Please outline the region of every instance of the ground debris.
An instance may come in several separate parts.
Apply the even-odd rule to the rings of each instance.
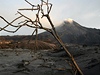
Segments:
[[[30,71],[31,70],[27,68],[23,68],[23,69],[18,70],[12,73],[24,72],[29,73]]]

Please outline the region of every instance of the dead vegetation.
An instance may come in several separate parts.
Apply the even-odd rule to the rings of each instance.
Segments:
[[[74,71],[74,75],[83,75],[83,73],[79,67],[78,66],[75,60],[74,59],[73,55],[68,51],[65,45],[59,37],[59,36],[56,31],[53,23],[52,22],[52,21],[49,15],[51,11],[52,5],[52,4],[48,2],[48,0],[47,1],[41,0],[41,4],[35,5],[34,5],[28,1],[26,0],[25,1],[31,6],[33,7],[31,8],[30,8],[18,9],[20,10],[16,13],[20,15],[19,17],[15,18],[12,22],[8,22],[6,19],[1,16],[0,17],[2,19],[7,23],[7,25],[3,27],[0,27],[0,31],[5,30],[3,31],[14,33],[18,31],[21,27],[26,26],[32,28],[34,28],[34,30],[32,34],[33,37],[34,33],[36,38],[35,39],[35,51],[37,49],[39,45],[38,44],[37,39],[38,41],[38,29],[42,29],[47,31],[51,33],[59,43],[66,52],[69,57],[71,62],[70,63],[72,66],[74,70],[72,71]],[[34,20],[31,19],[25,15],[20,12],[21,11],[23,10],[34,11],[38,12],[36,14],[36,19]],[[40,21],[40,19],[44,18],[45,17],[46,17],[52,28],[52,29],[45,27],[44,27]],[[14,25],[13,23],[17,20],[21,18],[25,18],[26,19],[18,23],[18,25]],[[11,26],[17,29],[13,31],[5,29],[10,26]],[[40,18],[40,13],[42,15]],[[46,9],[42,8],[45,7],[46,7]],[[28,44],[30,41],[29,39]],[[45,9],[46,11],[47,12],[44,11]],[[47,43],[42,43],[45,44]]]
[[[10,49],[8,48],[13,49],[19,49],[17,48],[24,49],[30,49],[34,51],[36,47],[35,41],[30,41],[32,42],[27,43],[28,41],[27,39],[27,41],[19,42],[18,42],[4,43],[0,44],[0,49]],[[37,50],[41,50],[50,49],[57,49],[57,46],[54,44],[41,41],[38,40],[37,42],[38,42],[37,46]]]

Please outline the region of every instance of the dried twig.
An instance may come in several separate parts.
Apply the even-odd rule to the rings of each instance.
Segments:
[[[35,29],[32,34],[32,37],[35,32],[36,34],[36,40],[35,38],[36,41],[35,42],[37,47],[37,41],[38,33],[38,29],[43,29],[51,33],[60,44],[66,52],[69,57],[71,60],[71,65],[72,63],[75,69],[75,74],[78,73],[76,74],[80,73],[78,74],[83,75],[82,71],[81,70],[78,66],[73,56],[72,55],[67,49],[65,45],[62,41],[57,33],[53,23],[52,22],[51,17],[50,19],[49,13],[51,12],[52,4],[48,2],[48,0],[47,1],[41,0],[41,4],[40,5],[38,4],[39,5],[34,5],[29,2],[30,1],[25,0],[28,4],[32,6],[32,8],[18,9],[21,10],[33,10],[31,11],[35,10],[34,11],[36,10],[37,11],[36,18],[34,21],[32,20],[28,17],[24,15],[20,12],[18,10],[18,14],[20,14],[20,17],[19,17],[15,19],[10,23],[1,16],[0,17],[0,18],[4,20],[8,25],[5,26],[6,27],[1,28],[0,27],[0,31],[4,30],[5,31],[14,33],[18,31],[22,26],[27,26],[31,28],[35,28]],[[40,12],[42,14],[42,18],[45,17],[47,18],[52,28],[53,29],[51,29],[44,27],[40,21],[40,15],[39,17]],[[20,18],[22,17],[26,19],[27,20],[19,22],[19,24],[22,24],[17,26],[12,24],[14,22]],[[9,26],[12,26],[18,29],[14,30],[16,31],[12,31],[6,30],[7,29],[5,28]],[[44,12],[43,6],[46,6],[46,10],[48,11]],[[30,23],[31,23],[31,25],[27,24]]]

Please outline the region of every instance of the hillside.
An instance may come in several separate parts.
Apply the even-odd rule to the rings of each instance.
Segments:
[[[76,22],[70,19],[69,19],[65,21],[63,21],[57,28],[56,26],[56,30],[59,35],[64,43],[73,44],[82,44],[91,45],[100,44],[100,29],[96,29],[84,27],[79,24]],[[52,36],[47,32],[43,32],[45,33],[41,33],[40,36],[42,35],[42,37],[40,38],[45,39],[43,38],[47,39],[44,37],[47,37],[49,39],[53,40]]]
[[[63,21],[57,28],[56,26],[56,30],[58,34],[64,43],[71,44],[81,44],[84,45],[82,44],[89,45],[100,45],[100,29],[90,28],[89,28],[82,26],[78,23],[71,19],[70,19]],[[42,32],[44,33],[40,33],[38,36],[38,39],[46,42],[53,43],[57,43],[57,42],[49,32]],[[18,36],[2,36],[0,37],[6,40],[9,40],[18,41],[16,42],[20,41],[29,40],[31,37],[31,35],[23,35],[25,36],[21,35],[16,35]],[[33,41],[34,39],[34,35],[32,39]]]

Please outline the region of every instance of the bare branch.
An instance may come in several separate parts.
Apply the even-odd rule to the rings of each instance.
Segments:
[[[37,29],[35,29],[32,34],[30,40],[29,38],[28,44],[30,42],[36,30]]]
[[[52,5],[53,4],[49,3],[48,2],[48,0],[47,1],[47,2],[43,1],[44,0],[41,0],[41,12],[44,16],[44,12],[42,7],[44,6],[42,5],[46,5],[47,7],[47,14],[49,14],[51,10],[52,6]],[[45,15],[46,15],[46,14],[45,13]]]
[[[21,10],[33,10],[31,11],[35,10],[38,10],[38,8],[26,8],[22,9],[18,9]]]
[[[36,50],[38,48],[37,44],[39,44],[37,42],[38,38],[37,40],[38,36],[38,29],[36,27],[36,33],[35,38],[35,42]]]
[[[14,27],[15,27],[17,26],[13,25],[6,20],[6,19],[1,16],[0,17],[0,18],[4,20],[8,25],[9,26],[10,25]],[[13,22],[18,19],[22,17],[21,15],[20,17],[19,17],[12,21]]]
[[[38,29],[43,29],[51,33],[54,37],[60,44],[66,52],[69,57],[71,60],[71,64],[73,64],[73,66],[75,69],[75,75],[78,71],[80,75],[84,75],[81,70],[78,66],[73,56],[72,55],[67,49],[65,45],[62,41],[57,33],[53,23],[52,22],[52,21],[49,15],[50,12],[52,7],[52,4],[48,2],[48,0],[47,1],[41,0],[41,5],[37,4],[39,5],[34,5],[29,2],[30,1],[25,0],[28,4],[32,6],[32,8],[20,9],[19,10],[33,10],[31,11],[36,10],[37,11],[36,18],[34,21],[28,17],[24,15],[20,12],[18,11],[18,14],[22,15],[21,16],[15,19],[10,23],[5,19],[1,16],[0,17],[0,18],[4,20],[8,25],[6,25],[6,26],[2,28],[0,26],[0,31],[5,30],[3,31],[14,33],[18,31],[21,27],[26,26],[31,28],[35,28],[35,29],[32,34],[32,37],[36,31],[36,36],[35,39],[36,37],[35,41],[36,41],[35,43],[37,47],[37,42],[38,33]],[[53,29],[51,29],[44,27],[43,26],[40,21],[39,13],[40,14],[41,12],[42,16],[42,17],[46,17],[48,20],[52,28]],[[11,24],[22,17],[23,17],[27,20],[21,21],[17,24],[22,24],[20,25],[16,25],[18,26]],[[6,30],[5,28],[9,26],[11,26],[17,28],[15,31]],[[43,6],[47,6],[46,7],[47,12],[45,14],[43,7]],[[30,25],[28,24],[31,23]]]
[[[29,1],[25,0],[27,3],[33,7],[36,5],[31,4]]]
[[[7,25],[2,28],[0,26],[0,31],[4,30],[5,31],[9,31],[4,28],[7,28],[9,26],[16,27],[20,27],[18,26],[13,25],[11,24],[23,16],[20,16],[16,18],[11,22],[10,23],[5,19],[1,16],[0,17],[0,18],[4,20],[8,25]]]
[[[24,16],[20,16],[16,18],[10,23],[12,23],[19,19],[23,17]]]
[[[8,32],[13,33],[17,32],[22,26],[18,27],[15,31],[11,31],[4,29],[2,29],[0,26],[0,30],[1,29],[5,31]]]
[[[49,14],[52,8],[52,4],[50,3],[49,2],[50,6],[50,9],[49,7],[48,14]]]
[[[32,20],[26,16],[21,13],[22,12],[17,11],[20,15],[29,20],[32,22]]]
[[[4,20],[6,23],[10,24],[8,21],[1,16],[0,17],[0,18]]]

